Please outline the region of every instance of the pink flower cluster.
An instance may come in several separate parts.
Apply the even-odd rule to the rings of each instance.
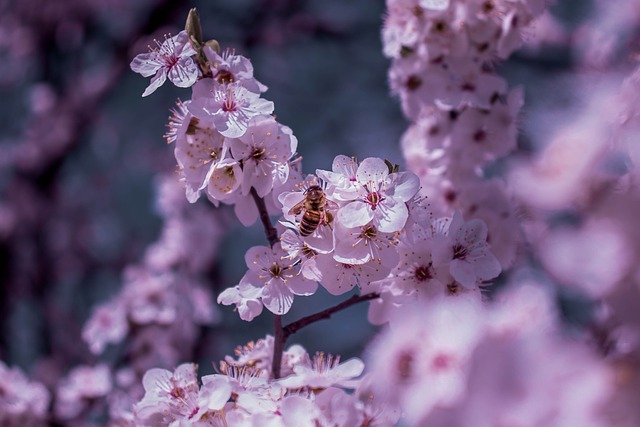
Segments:
[[[284,231],[278,244],[273,247],[252,247],[245,256],[248,271],[237,286],[226,290],[219,296],[218,301],[226,305],[235,304],[242,319],[249,321],[261,313],[263,305],[272,312],[280,315],[288,312],[296,295],[313,295],[319,282],[332,295],[342,295],[357,286],[362,293],[382,292],[382,297],[374,303],[371,320],[381,324],[386,318],[386,312],[393,307],[399,307],[408,300],[449,293],[474,292],[479,296],[480,287],[500,273],[501,267],[486,241],[487,229],[481,220],[464,221],[459,211],[451,217],[432,219],[424,200],[416,197],[419,187],[418,179],[412,172],[390,172],[388,164],[378,158],[368,158],[359,162],[343,155],[335,157],[331,171],[317,170],[317,176],[307,176],[307,188],[282,193],[279,198],[282,204]],[[296,206],[308,204],[310,191],[318,191],[318,177],[322,178],[325,188],[322,192],[322,203],[326,205],[318,211],[317,223],[305,217],[308,211],[296,214]],[[306,232],[307,221],[311,221],[317,228]]]
[[[518,225],[507,194],[499,181],[486,181],[482,170],[516,148],[517,115],[523,103],[522,89],[508,90],[506,81],[491,71],[491,63],[499,58],[506,58],[521,44],[523,29],[543,11],[544,1],[480,1],[388,0],[388,12],[382,34],[385,54],[393,59],[389,74],[392,91],[400,97],[404,114],[413,122],[402,138],[401,145],[408,168],[420,176],[423,194],[435,199],[434,208],[447,212],[458,208],[464,215],[482,219],[487,223],[495,253],[503,266],[509,266],[514,260],[519,242],[514,236],[518,234]]]
[[[190,52],[186,32],[163,44],[159,52],[138,57],[131,66],[152,78],[151,92],[166,78],[193,88],[192,99],[177,104],[166,139],[173,143],[188,202],[195,202],[203,192],[214,205],[230,204],[244,226],[261,219],[270,245],[250,247],[245,256],[247,271],[238,284],[220,293],[218,303],[235,306],[242,320],[251,321],[266,308],[275,315],[275,335],[239,348],[220,363],[218,373],[198,378],[197,366],[186,362],[172,371],[164,368],[178,362],[176,346],[164,345],[159,329],[180,344],[198,318],[202,290],[185,279],[207,262],[181,263],[183,254],[154,248],[145,268],[129,269],[123,294],[98,310],[85,329],[85,337],[95,353],[122,339],[132,325],[152,337],[135,341],[174,357],[145,359],[145,352],[130,364],[144,374],[138,402],[113,417],[122,426],[392,426],[399,422],[412,426],[637,426],[638,364],[637,264],[640,237],[633,224],[640,204],[636,175],[638,118],[637,97],[621,96],[606,115],[592,105],[576,122],[559,131],[540,161],[511,175],[510,184],[531,218],[518,222],[506,182],[487,178],[487,168],[516,148],[517,118],[523,102],[522,90],[508,90],[505,81],[488,70],[493,59],[506,57],[522,42],[522,29],[543,11],[543,0],[387,0],[388,12],[383,31],[384,53],[393,59],[389,81],[411,123],[401,142],[411,173],[378,158],[335,157],[331,168],[303,176],[296,156],[297,138],[271,115],[274,105],[260,96],[267,89],[255,79],[249,60],[230,51],[220,55],[205,44]],[[367,351],[368,373],[360,358],[347,361],[319,352],[313,358],[299,344],[283,350],[288,337],[309,323],[332,316],[339,305],[283,326],[281,316],[289,312],[296,296],[313,296],[319,284],[335,297],[359,288],[351,302],[370,301],[369,322],[386,326]],[[59,418],[76,416],[86,399],[106,395],[113,385],[101,366],[71,371],[55,401]],[[573,286],[593,301],[576,332],[565,326],[556,302],[566,296],[552,288],[556,285]],[[631,166],[615,173],[600,167],[601,155],[624,157]],[[483,299],[483,289],[514,264],[504,277],[506,290]],[[544,209],[577,219],[554,225]],[[625,91],[638,94],[638,75],[625,80]],[[80,379],[90,377],[93,387],[82,387]],[[268,215],[282,214],[274,228]]]
[[[222,56],[209,48],[204,48],[212,76],[200,79],[193,87],[192,99],[178,104],[170,123],[170,129],[166,137],[168,142],[175,142],[175,155],[186,190],[187,197],[190,202],[195,202],[203,191],[216,207],[220,202],[235,206],[237,216],[244,225],[250,225],[258,218],[258,212],[249,193],[253,187],[258,196],[269,201],[270,212],[276,212],[278,208],[276,196],[298,173],[294,166],[297,140],[289,128],[278,123],[271,114],[274,108],[273,103],[264,99],[259,95],[267,89],[253,77],[253,68],[248,59],[227,50]]]
[[[88,366],[77,372],[72,372],[58,386],[56,413],[58,418],[70,421],[82,415],[94,398],[109,396],[108,404],[112,420],[127,425],[131,417],[131,405],[138,399],[140,379],[148,369],[158,366],[174,366],[181,360],[191,357],[199,335],[199,328],[217,322],[218,314],[211,295],[202,277],[217,254],[221,232],[220,219],[205,206],[192,206],[186,202],[181,185],[173,178],[163,177],[158,184],[158,210],[165,220],[160,238],[148,248],[142,263],[129,266],[123,273],[123,286],[119,293],[109,300],[93,309],[93,313],[84,326],[82,336],[92,354],[102,355],[109,345],[116,345],[122,358],[126,358],[127,365],[116,369],[102,365],[93,368]],[[83,387],[102,385],[99,391],[85,392]],[[132,345],[122,346],[128,340],[132,340]]]
[[[46,420],[48,408],[51,400],[51,396],[46,387],[42,384],[28,380],[24,373],[17,368],[9,368],[0,360],[0,425],[10,427],[17,427],[27,425],[37,427],[46,425]]]
[[[606,426],[611,425],[603,410],[612,393],[614,372],[585,345],[562,336],[549,294],[537,284],[523,284],[512,288],[491,305],[481,305],[469,298],[438,299],[398,314],[390,322],[390,329],[384,332],[373,345],[370,367],[373,371],[373,390],[389,395],[389,402],[403,409],[405,420],[412,426],[450,426],[467,425],[482,426],[515,425],[526,427]]]
[[[307,426],[312,427],[320,425],[343,426],[370,425],[393,426],[398,418],[398,412],[388,408],[383,403],[369,398],[370,388],[368,381],[354,379],[363,373],[364,365],[360,359],[351,359],[342,363],[339,357],[318,353],[311,358],[302,347],[295,345],[284,352],[282,370],[286,377],[280,380],[270,380],[270,359],[273,354],[273,338],[267,335],[266,339],[238,348],[235,359],[228,357],[226,361],[220,363],[220,374],[207,375],[198,380],[197,366],[193,364],[181,364],[173,372],[163,369],[150,369],[143,378],[145,395],[134,407],[134,425],[229,426]]]

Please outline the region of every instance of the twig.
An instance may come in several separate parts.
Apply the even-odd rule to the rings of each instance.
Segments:
[[[283,333],[284,343],[292,335],[301,329],[320,320],[327,319],[331,317],[335,313],[358,303],[380,298],[380,293],[370,293],[363,295],[355,295],[341,303],[305,317],[291,323],[283,328]]]
[[[269,216],[264,200],[260,197],[258,195],[255,189],[252,186],[250,192],[258,209],[261,222],[262,222],[269,245],[272,247],[278,242],[277,232],[270,220]]]
[[[284,329],[282,326],[282,315],[275,315],[274,322],[274,351],[272,363],[272,375],[274,379],[280,378],[281,365],[282,361],[282,355],[284,347],[286,340]]]

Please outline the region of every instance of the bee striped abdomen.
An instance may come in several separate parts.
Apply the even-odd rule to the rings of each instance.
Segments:
[[[311,235],[318,227],[322,219],[322,212],[318,210],[306,210],[301,220],[300,225],[299,231],[301,236],[305,237]]]

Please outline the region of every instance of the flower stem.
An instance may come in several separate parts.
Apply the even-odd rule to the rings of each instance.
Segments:
[[[283,335],[284,343],[292,335],[301,329],[320,320],[327,319],[331,317],[335,313],[358,303],[372,300],[380,297],[380,293],[368,293],[370,294],[359,295],[355,295],[339,304],[302,318],[287,325],[283,329]]]
[[[286,340],[284,336],[284,330],[282,326],[282,315],[275,315],[274,320],[274,352],[272,362],[272,375],[274,379],[280,378],[281,365],[282,361],[282,356],[283,350]]]
[[[371,293],[363,295],[355,295],[341,303],[305,317],[291,323],[282,328],[282,323],[281,316],[276,315],[274,324],[275,328],[274,345],[274,354],[272,368],[273,378],[278,379],[280,375],[282,359],[282,354],[284,346],[289,337],[301,329],[320,320],[327,319],[335,313],[358,303],[379,298],[381,294],[375,293]]]
[[[323,319],[328,319],[335,313],[358,303],[375,299],[381,296],[377,293],[371,293],[363,295],[355,295],[343,302],[295,321],[284,327],[282,325],[282,315],[275,315],[274,320],[274,352],[272,362],[272,377],[277,380],[281,374],[282,353],[286,342],[288,338],[299,330],[311,324]],[[253,186],[250,191],[259,212],[260,219],[263,225],[267,239],[272,248],[278,241],[278,237],[276,229],[272,224],[264,201],[257,193]]]
[[[252,187],[250,191],[259,212],[259,216],[264,228],[266,236],[270,246],[273,247],[278,241],[278,237],[277,232],[275,228],[272,224],[264,201],[261,197],[259,197],[254,187]]]
[[[283,347],[285,343],[284,335],[284,331],[282,327],[282,315],[275,315],[274,320],[274,350],[272,366],[272,374],[275,379],[280,378],[280,373]],[[264,199],[259,196],[253,186],[250,191],[250,192],[258,210],[260,219],[263,225],[269,245],[272,247],[279,241],[277,231],[271,222]]]

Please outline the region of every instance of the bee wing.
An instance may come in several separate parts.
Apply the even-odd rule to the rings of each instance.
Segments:
[[[335,210],[339,209],[339,205],[336,203],[332,201],[327,199],[325,203],[325,209]]]
[[[289,210],[288,214],[297,215],[299,215],[303,210],[305,206],[306,198],[305,198],[299,202],[295,205]]]

